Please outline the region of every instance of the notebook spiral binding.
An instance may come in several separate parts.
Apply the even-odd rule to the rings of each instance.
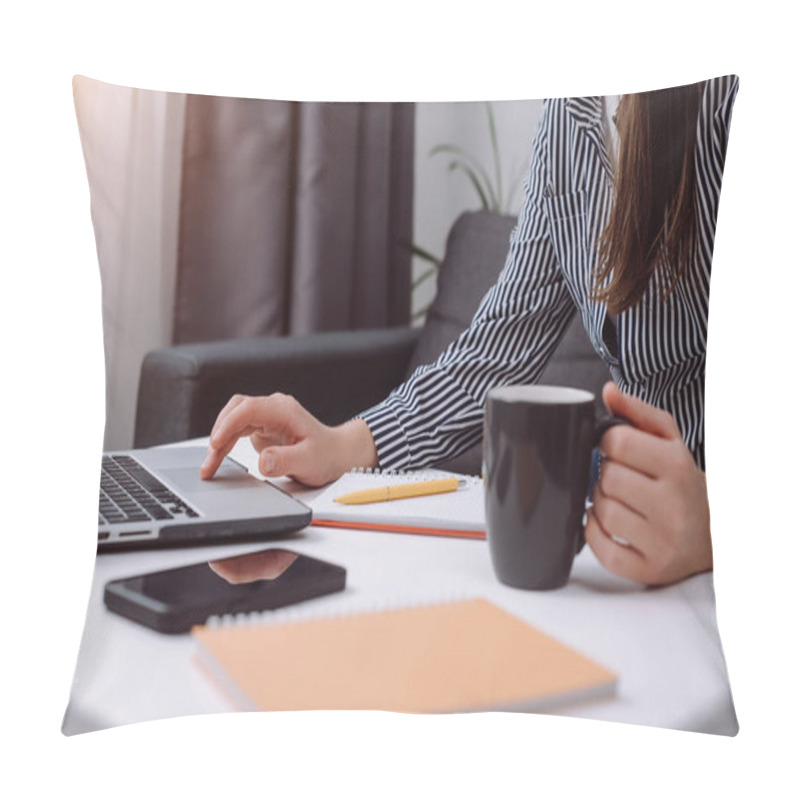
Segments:
[[[322,614],[301,605],[272,610],[210,616],[204,626],[211,629],[226,629],[243,626],[255,626],[289,624],[300,622],[343,618],[363,613],[384,612],[412,608],[419,608],[460,602],[477,599],[475,594],[459,590],[452,590],[433,597],[418,598],[411,601],[407,599],[386,598],[368,604],[362,599],[356,601],[352,598],[342,598],[334,607],[330,607]]]
[[[442,478],[457,477],[465,479],[469,482],[477,481],[479,482],[483,480],[481,475],[466,475],[458,474],[432,468],[425,468],[421,470],[405,470],[393,468],[384,469],[376,467],[356,467],[344,474],[371,476],[381,476],[389,478],[398,478],[402,480],[413,481],[425,481],[440,477]]]

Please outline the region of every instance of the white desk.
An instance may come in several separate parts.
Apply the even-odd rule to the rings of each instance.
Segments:
[[[646,590],[608,573],[586,547],[576,560],[568,586],[553,592],[527,592],[500,585],[493,574],[485,541],[309,527],[295,536],[278,540],[276,544],[341,564],[348,570],[346,591],[305,603],[307,611],[359,610],[481,595],[594,659],[619,674],[617,693],[604,699],[553,709],[556,714],[732,735],[738,728],[717,630],[712,575],[701,575],[664,589]],[[189,549],[103,554],[97,558],[89,607],[63,732],[73,734],[136,722],[193,714],[232,711],[233,707],[193,662],[194,643],[189,635],[162,635],[106,610],[101,597],[107,580],[259,549],[270,544],[254,543]],[[256,465],[248,443],[242,441],[232,455],[252,468]],[[301,491],[299,497],[310,500],[315,492]]]

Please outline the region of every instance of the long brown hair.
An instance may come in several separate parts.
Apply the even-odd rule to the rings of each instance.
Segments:
[[[615,177],[615,199],[608,223],[598,242],[598,263],[595,298],[605,301],[611,313],[619,313],[636,304],[642,297],[655,272],[664,297],[672,292],[681,276],[686,273],[693,257],[696,243],[695,193],[696,189],[695,158],[697,122],[704,82],[692,85],[639,94],[625,95],[621,98],[617,115],[620,151],[619,168]],[[600,289],[602,283],[610,278],[608,284]]]

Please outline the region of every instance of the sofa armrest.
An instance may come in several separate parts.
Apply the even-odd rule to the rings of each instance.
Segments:
[[[317,333],[305,336],[243,339],[173,346],[151,352],[144,359],[140,376],[134,446],[144,447],[208,435],[219,411],[233,394],[264,395],[279,391],[294,396],[312,413],[327,424],[341,423],[384,398],[392,388],[401,382],[419,334],[419,329],[395,328],[378,330]]]

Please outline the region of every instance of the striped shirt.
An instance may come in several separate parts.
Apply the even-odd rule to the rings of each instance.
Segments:
[[[591,341],[619,388],[671,413],[697,463],[704,468],[704,388],[709,289],[715,227],[731,113],[739,83],[734,75],[706,82],[699,112],[696,156],[698,245],[694,263],[669,296],[661,297],[656,280],[652,280],[640,302],[608,322],[605,304],[592,298],[597,255],[594,245],[606,224],[613,201],[612,166],[603,132],[603,98],[596,97],[545,100],[535,136],[520,216],[512,233],[508,257],[496,283],[484,297],[470,325],[432,364],[421,366],[383,402],[359,416],[367,422],[376,445],[380,466],[385,469],[420,468],[452,458],[481,440],[486,393],[496,385],[536,383],[577,309]],[[602,331],[607,323],[616,326],[616,347]]]

